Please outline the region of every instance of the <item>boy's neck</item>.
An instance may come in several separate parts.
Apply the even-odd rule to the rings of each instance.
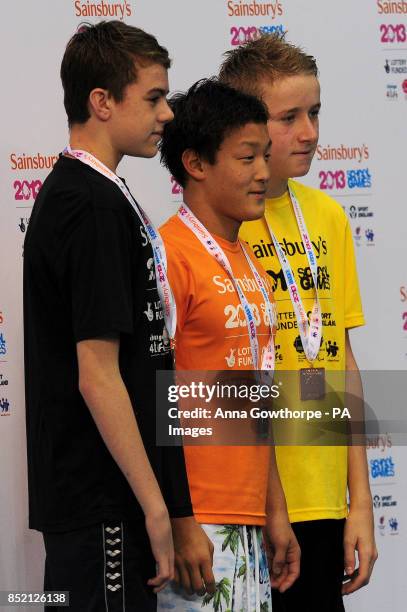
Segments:
[[[237,241],[241,222],[224,215],[213,208],[201,200],[194,197],[188,197],[184,190],[184,200],[187,205],[200,222],[202,223],[209,233],[220,237],[232,243]]]
[[[70,129],[70,144],[72,149],[85,150],[96,158],[111,170],[116,173],[117,167],[122,157],[122,155],[115,151],[105,133],[101,131],[94,130],[87,124],[82,125],[76,124]]]
[[[269,181],[266,193],[266,197],[267,199],[280,197],[286,193],[288,186],[288,179],[284,179],[276,178],[271,177]]]

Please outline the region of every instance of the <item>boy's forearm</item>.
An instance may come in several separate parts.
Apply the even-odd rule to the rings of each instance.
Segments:
[[[145,514],[160,514],[166,510],[160,489],[146,453],[128,393],[120,374],[116,357],[118,353],[118,343],[115,348],[111,343],[116,341],[95,340],[78,343],[78,354],[80,377],[80,391],[100,433],[110,453],[126,478],[133,492]]]

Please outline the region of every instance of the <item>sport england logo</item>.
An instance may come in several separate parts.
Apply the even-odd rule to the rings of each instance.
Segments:
[[[373,497],[373,505],[375,509],[393,507],[397,506],[397,502],[393,497],[392,495],[383,495],[381,496],[377,494],[376,493]]]
[[[351,219],[364,218],[370,218],[374,216],[374,212],[370,211],[368,206],[360,206],[350,205],[348,211],[349,216]],[[346,206],[345,209],[346,211]]]
[[[8,379],[5,379],[3,376],[3,374],[0,374],[0,386],[8,386]]]

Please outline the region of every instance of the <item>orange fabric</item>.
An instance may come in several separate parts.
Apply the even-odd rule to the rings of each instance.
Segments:
[[[243,311],[237,294],[226,272],[178,217],[174,216],[161,227],[160,232],[166,245],[168,264],[168,275],[177,305],[177,321],[176,350],[177,370],[252,370],[250,343]],[[202,523],[264,525],[270,453],[269,446],[186,446],[185,455],[194,513],[198,521]],[[232,243],[215,236],[228,258],[236,279],[240,279],[249,303],[257,306],[257,330],[260,352],[267,344],[270,329],[264,322],[265,303],[238,242]],[[251,259],[266,282],[272,300],[271,288],[267,276],[250,251]]]

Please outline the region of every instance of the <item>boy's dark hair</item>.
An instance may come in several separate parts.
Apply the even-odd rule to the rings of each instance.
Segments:
[[[261,85],[265,81],[272,83],[279,79],[290,76],[308,74],[318,77],[318,70],[315,58],[307,54],[299,47],[285,40],[285,34],[276,33],[272,34],[265,34],[223,54],[226,58],[222,63],[219,74],[219,80],[242,91],[262,97]]]
[[[64,105],[67,113],[69,126],[75,123],[84,123],[89,119],[88,98],[91,91],[98,87],[109,90],[115,101],[120,102],[123,98],[125,86],[137,80],[137,71],[134,61],[138,61],[142,66],[152,63],[158,63],[168,70],[171,62],[166,49],[159,45],[155,37],[138,28],[130,26],[120,21],[103,21],[95,25],[83,24],[68,42],[61,65],[61,77],[64,90]]]
[[[201,158],[214,165],[216,159],[216,154],[225,138],[233,131],[244,126],[249,123],[266,124],[268,120],[268,112],[264,104],[258,99],[252,96],[234,89],[220,82],[216,78],[198,80],[186,93],[178,93],[169,98],[169,104],[174,114],[173,122],[166,124],[160,146],[161,162],[170,172],[181,186],[185,187],[188,176],[182,161],[184,151],[190,149],[199,154]]]

